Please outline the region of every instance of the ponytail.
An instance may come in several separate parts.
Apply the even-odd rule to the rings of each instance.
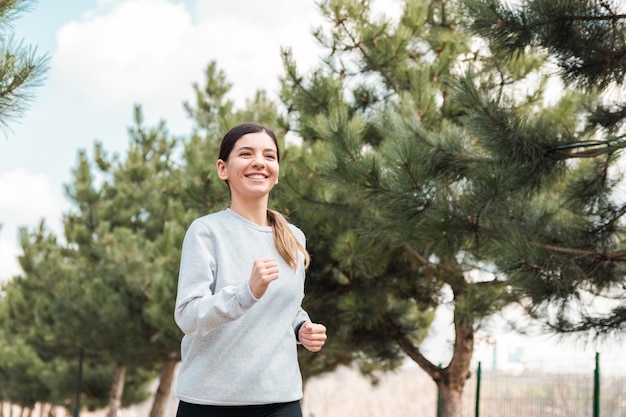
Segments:
[[[273,231],[274,241],[277,249],[289,266],[296,270],[298,265],[298,256],[297,252],[300,251],[304,256],[304,263],[305,269],[308,268],[310,261],[310,257],[306,249],[298,240],[290,229],[287,221],[281,214],[274,210],[268,209],[267,211],[268,219]]]

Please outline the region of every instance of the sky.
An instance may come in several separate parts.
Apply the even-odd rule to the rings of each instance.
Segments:
[[[282,73],[280,47],[291,47],[300,69],[311,68],[318,60],[320,51],[311,34],[313,28],[321,23],[321,16],[312,0],[41,0],[31,10],[19,15],[13,23],[16,38],[49,56],[49,70],[42,86],[34,90],[35,98],[23,117],[9,125],[11,130],[0,137],[0,283],[20,273],[17,257],[20,252],[17,228],[24,227],[32,230],[42,221],[58,236],[62,236],[62,216],[70,207],[64,192],[64,184],[69,183],[79,150],[91,151],[96,140],[110,153],[124,151],[128,141],[127,129],[132,123],[134,104],[142,105],[146,125],[151,126],[163,120],[172,134],[188,134],[192,123],[183,110],[183,102],[193,100],[193,83],[204,85],[204,70],[213,59],[233,85],[230,98],[241,105],[259,89],[265,89],[271,97],[276,97],[279,77]],[[498,356],[523,346],[528,355],[533,352],[544,357],[548,351],[563,356],[564,346],[544,339],[523,337],[500,330]],[[433,354],[448,354],[440,348],[450,337],[450,310],[438,314],[430,342],[423,348]],[[389,12],[399,5],[399,0],[378,0],[373,2],[375,12]],[[486,361],[494,362],[496,356],[493,339],[482,352]],[[569,343],[567,350],[571,355],[581,350]],[[586,358],[593,358],[588,348],[584,354]]]
[[[49,57],[49,69],[44,83],[33,91],[35,98],[23,117],[9,124],[10,130],[0,135],[0,260],[0,282],[21,272],[15,256],[19,255],[18,227],[35,228],[42,219],[48,228],[60,235],[62,215],[69,207],[63,187],[71,180],[79,149],[91,152],[95,141],[100,141],[108,152],[123,152],[128,142],[127,128],[132,124],[134,104],[142,105],[146,125],[151,126],[164,119],[171,134],[189,133],[191,123],[183,108],[184,101],[193,102],[193,84],[204,85],[204,71],[213,59],[233,85],[230,98],[241,104],[259,89],[264,89],[274,98],[278,90],[278,77],[282,74],[281,47],[291,47],[301,68],[311,67],[318,60],[319,50],[311,34],[312,28],[322,20],[314,1],[272,0],[93,0],[40,0],[13,22],[14,36]]]

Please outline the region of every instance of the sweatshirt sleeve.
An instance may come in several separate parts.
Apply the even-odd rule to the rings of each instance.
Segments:
[[[187,335],[204,335],[217,328],[240,317],[258,301],[252,294],[247,280],[237,286],[227,286],[215,293],[216,256],[209,228],[200,222],[196,221],[191,224],[184,238],[181,256],[175,312],[175,320],[180,329]]]
[[[294,332],[296,336],[296,339],[299,343],[298,336],[298,331],[302,324],[307,321],[311,321],[311,320],[307,312],[302,308],[300,308],[293,320],[292,325]],[[297,227],[291,224],[289,224],[290,227],[295,236],[299,241],[302,245],[302,246],[306,248],[306,238],[303,232]],[[305,274],[305,272],[302,273]]]
[[[303,323],[308,322],[306,321],[311,321],[308,314],[301,307],[297,314],[292,323],[293,328],[296,339],[297,342],[300,343],[298,335],[298,332]]]

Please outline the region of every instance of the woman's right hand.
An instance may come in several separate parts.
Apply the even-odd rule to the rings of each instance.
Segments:
[[[265,293],[270,283],[278,278],[278,265],[274,258],[264,258],[260,259],[256,259],[253,264],[251,275],[249,280],[249,284],[251,291],[255,298],[260,299]]]

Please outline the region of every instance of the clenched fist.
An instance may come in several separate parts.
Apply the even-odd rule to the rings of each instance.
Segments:
[[[326,327],[321,324],[314,323],[307,321],[299,328],[298,333],[298,338],[301,344],[307,349],[312,352],[316,352],[320,351],[324,344],[327,338],[326,333]]]
[[[255,298],[260,299],[265,293],[270,283],[278,278],[278,265],[274,258],[265,258],[263,259],[256,259],[253,264],[253,267],[249,281],[249,284],[251,291]]]

